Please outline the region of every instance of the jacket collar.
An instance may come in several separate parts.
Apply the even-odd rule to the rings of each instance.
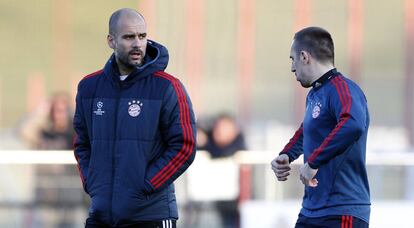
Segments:
[[[323,84],[331,79],[336,76],[340,74],[337,70],[338,69],[334,68],[327,72],[314,82],[313,81],[312,86],[315,90],[316,89],[322,86]]]
[[[109,76],[114,85],[124,87],[128,87],[138,80],[147,77],[157,71],[163,70],[167,67],[169,58],[168,50],[162,45],[150,40],[148,40],[146,52],[144,59],[144,63],[141,67],[136,67],[128,76],[126,80],[122,81],[120,79],[120,73],[116,61],[114,53],[111,55],[104,68],[105,74]]]

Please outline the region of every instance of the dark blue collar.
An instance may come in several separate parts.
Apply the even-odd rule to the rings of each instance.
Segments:
[[[327,72],[322,76],[314,82],[312,83],[312,87],[315,88],[317,88],[321,86],[327,81],[328,81],[335,76],[339,74],[335,67],[329,71]]]

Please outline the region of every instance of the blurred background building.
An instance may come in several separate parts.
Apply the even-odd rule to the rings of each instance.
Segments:
[[[388,157],[371,160],[370,169],[371,190],[374,202],[378,200],[386,209],[388,200],[395,200],[413,210],[414,164],[412,160],[414,135],[414,0],[291,0],[128,0],[124,1],[36,0],[1,0],[0,5],[0,36],[2,42],[0,64],[0,151],[3,161],[0,165],[0,227],[81,227],[86,214],[85,199],[81,191],[71,191],[71,209],[54,210],[63,206],[54,203],[39,204],[39,187],[63,189],[74,188],[80,190],[80,180],[67,170],[76,169],[74,163],[59,162],[65,177],[58,183],[39,178],[37,164],[23,164],[7,163],[7,157],[19,154],[16,150],[29,150],[36,149],[25,133],[30,125],[36,116],[48,116],[50,99],[57,91],[67,93],[73,109],[77,83],[83,76],[102,68],[112,52],[106,45],[109,15],[117,9],[125,7],[135,8],[145,15],[148,26],[148,37],[166,45],[170,54],[168,72],[176,76],[186,85],[200,123],[207,122],[220,113],[226,112],[235,117],[244,135],[247,147],[259,160],[247,162],[241,157],[233,159],[240,171],[240,187],[239,192],[241,216],[240,225],[249,224],[251,211],[274,211],[274,218],[284,214],[275,211],[281,207],[293,208],[290,215],[297,215],[302,188],[294,179],[285,185],[275,182],[269,167],[271,152],[275,156],[282,148],[301,121],[307,91],[298,84],[290,71],[289,51],[294,32],[303,27],[312,25],[324,27],[332,34],[336,48],[336,66],[343,73],[359,83],[366,93],[371,114],[371,128],[368,144],[368,156],[388,156],[398,160],[386,163]],[[178,197],[182,199],[182,227],[201,227],[219,217],[208,201],[200,205],[189,194],[188,183],[194,177],[183,177],[178,184]],[[280,219],[271,227],[287,227],[294,218]],[[195,207],[202,211],[196,216],[186,213],[186,209]],[[373,208],[373,219],[381,217]],[[67,156],[72,156],[71,152],[66,151]]]

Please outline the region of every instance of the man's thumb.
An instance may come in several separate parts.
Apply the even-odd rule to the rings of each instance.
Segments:
[[[288,163],[288,159],[286,159],[286,156],[279,156],[276,160],[277,163],[280,164],[287,164]]]

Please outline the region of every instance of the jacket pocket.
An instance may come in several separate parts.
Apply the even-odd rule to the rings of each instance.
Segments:
[[[92,197],[96,194],[95,190],[96,177],[96,173],[92,167],[89,167],[88,174],[86,181],[86,185],[85,188],[88,194]]]
[[[133,198],[141,201],[144,200],[149,200],[151,198],[149,194],[147,194],[143,191],[135,189],[130,189],[130,192]]]
[[[119,164],[117,165],[119,178],[118,179],[126,189],[130,190],[131,193],[133,193],[134,197],[145,199],[144,187],[145,175],[147,166],[147,162],[144,153],[144,149],[142,145],[139,141],[135,140],[121,140],[117,146],[119,146],[118,150],[120,155],[119,160]]]
[[[105,186],[110,185],[112,177],[111,170],[111,162],[110,149],[112,148],[112,144],[106,141],[100,141],[94,140],[92,146],[92,150],[90,159],[89,164],[88,175],[86,181],[86,188],[90,196],[92,196],[102,192],[102,188]]]

